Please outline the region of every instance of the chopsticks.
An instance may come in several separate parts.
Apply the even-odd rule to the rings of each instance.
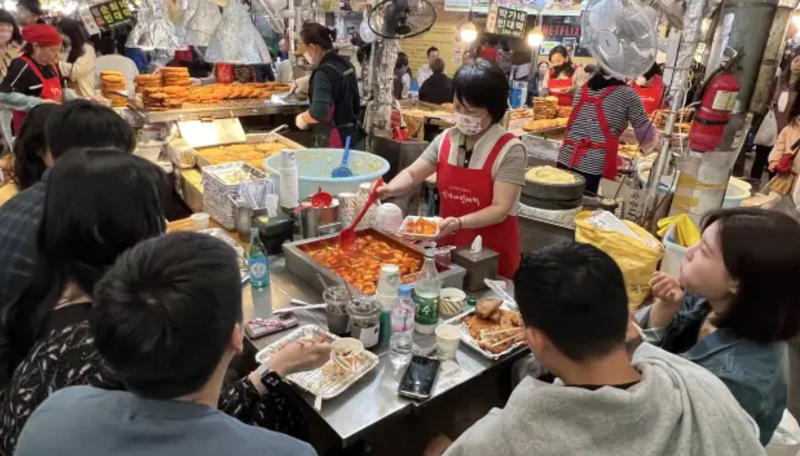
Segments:
[[[490,331],[484,330],[481,332],[481,336],[484,337],[490,336],[494,336],[505,333],[514,332],[522,332],[524,328],[520,328],[517,327],[501,330]]]
[[[520,328],[520,331],[512,336],[495,343],[489,345],[489,347],[493,348],[504,344],[512,341],[522,334],[522,330]]]

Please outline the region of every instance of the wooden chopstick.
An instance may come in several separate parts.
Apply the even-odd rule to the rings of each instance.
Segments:
[[[518,334],[514,334],[514,335],[510,337],[490,345],[488,346],[492,347],[495,347],[511,341],[516,338],[521,334],[523,334],[521,330]]]
[[[514,327],[516,328],[511,328],[503,330],[489,331],[483,330],[486,331],[482,333],[482,336],[486,337],[487,336],[492,336],[505,333],[514,331],[514,332],[518,331],[522,331],[523,328],[518,328]]]

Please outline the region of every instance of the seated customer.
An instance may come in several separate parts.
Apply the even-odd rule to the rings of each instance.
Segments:
[[[612,258],[592,245],[566,244],[543,249],[525,261],[514,279],[515,296],[525,324],[524,336],[536,359],[558,378],[552,385],[527,377],[515,388],[504,409],[495,409],[460,436],[444,454],[448,456],[524,455],[661,456],[754,456],[766,454],[758,440],[757,428],[719,379],[700,366],[648,344],[640,344],[630,358],[626,348],[626,338],[635,333],[629,316],[627,295],[622,273]],[[436,450],[430,446],[427,454],[440,454]]]
[[[432,73],[431,77],[426,78],[419,90],[419,100],[422,101],[436,104],[453,103],[453,98],[452,79],[447,76],[444,72],[445,68],[445,64],[442,59],[438,58],[433,60],[430,66]]]
[[[80,454],[85,456],[128,455],[169,456],[177,455],[216,456],[228,454],[242,456],[310,456],[316,454],[312,447],[293,438],[244,424],[215,409],[226,371],[232,359],[243,350],[243,313],[241,285],[235,252],[222,241],[201,233],[181,232],[143,242],[122,256],[96,287],[94,305],[90,312],[90,323],[98,350],[113,368],[130,392],[101,390],[89,387],[67,388],[52,395],[28,421],[15,454],[19,456],[39,456],[57,454]]]
[[[761,444],[768,444],[787,406],[787,342],[800,333],[800,289],[797,275],[800,270],[800,225],[789,216],[775,211],[752,208],[724,209],[710,214],[704,221],[702,241],[687,250],[678,279],[657,272],[651,282],[656,300],[652,307],[640,311],[641,323],[662,347],[708,369],[723,381],[740,404],[759,425]]]
[[[35,271],[37,250],[36,239],[44,209],[47,183],[45,178],[12,198],[0,208],[0,265],[0,316],[6,307],[16,303],[31,281]],[[47,149],[43,158],[44,163],[52,163],[61,158],[69,149],[87,147],[111,147],[131,153],[135,145],[135,137],[129,124],[112,109],[84,100],[76,100],[56,107],[45,124],[45,136],[47,140]],[[4,324],[0,324],[0,389],[10,380],[7,355],[8,343],[5,335]]]

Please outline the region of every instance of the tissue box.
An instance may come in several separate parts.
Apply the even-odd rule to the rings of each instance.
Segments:
[[[452,253],[452,262],[462,267],[466,270],[466,276],[464,282],[464,289],[471,292],[475,292],[486,288],[484,279],[496,280],[497,276],[497,271],[499,263],[499,253],[484,247],[479,253],[473,253],[469,247],[454,250]]]

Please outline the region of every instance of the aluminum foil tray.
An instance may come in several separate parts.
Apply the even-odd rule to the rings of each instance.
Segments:
[[[480,347],[477,341],[470,335],[467,324],[463,322],[463,318],[471,315],[475,312],[475,308],[469,311],[448,319],[442,323],[460,327],[461,335],[461,341],[472,348],[477,351],[485,357],[492,360],[498,360],[516,351],[525,345],[525,341],[516,343],[506,350],[499,353],[494,353],[487,351]],[[501,308],[507,310],[516,310],[512,304],[504,301]]]
[[[236,210],[235,198],[238,196],[240,187],[243,182],[227,182],[223,180],[226,174],[233,172],[241,172],[251,178],[245,182],[262,182],[266,184],[270,180],[265,173],[243,162],[234,162],[224,164],[202,167],[203,200],[205,212],[209,213],[211,217],[227,230],[235,230]]]
[[[287,379],[305,391],[314,395],[320,395],[322,399],[327,400],[336,397],[358,381],[377,366],[379,362],[378,356],[366,350],[362,353],[362,361],[357,371],[343,376],[338,376],[323,375],[323,371],[328,371],[333,368],[330,361],[321,368],[311,371],[288,375]],[[268,360],[278,351],[290,342],[305,338],[321,339],[323,335],[331,342],[340,339],[317,325],[308,325],[300,328],[266,347],[257,353],[256,360],[260,365]]]

